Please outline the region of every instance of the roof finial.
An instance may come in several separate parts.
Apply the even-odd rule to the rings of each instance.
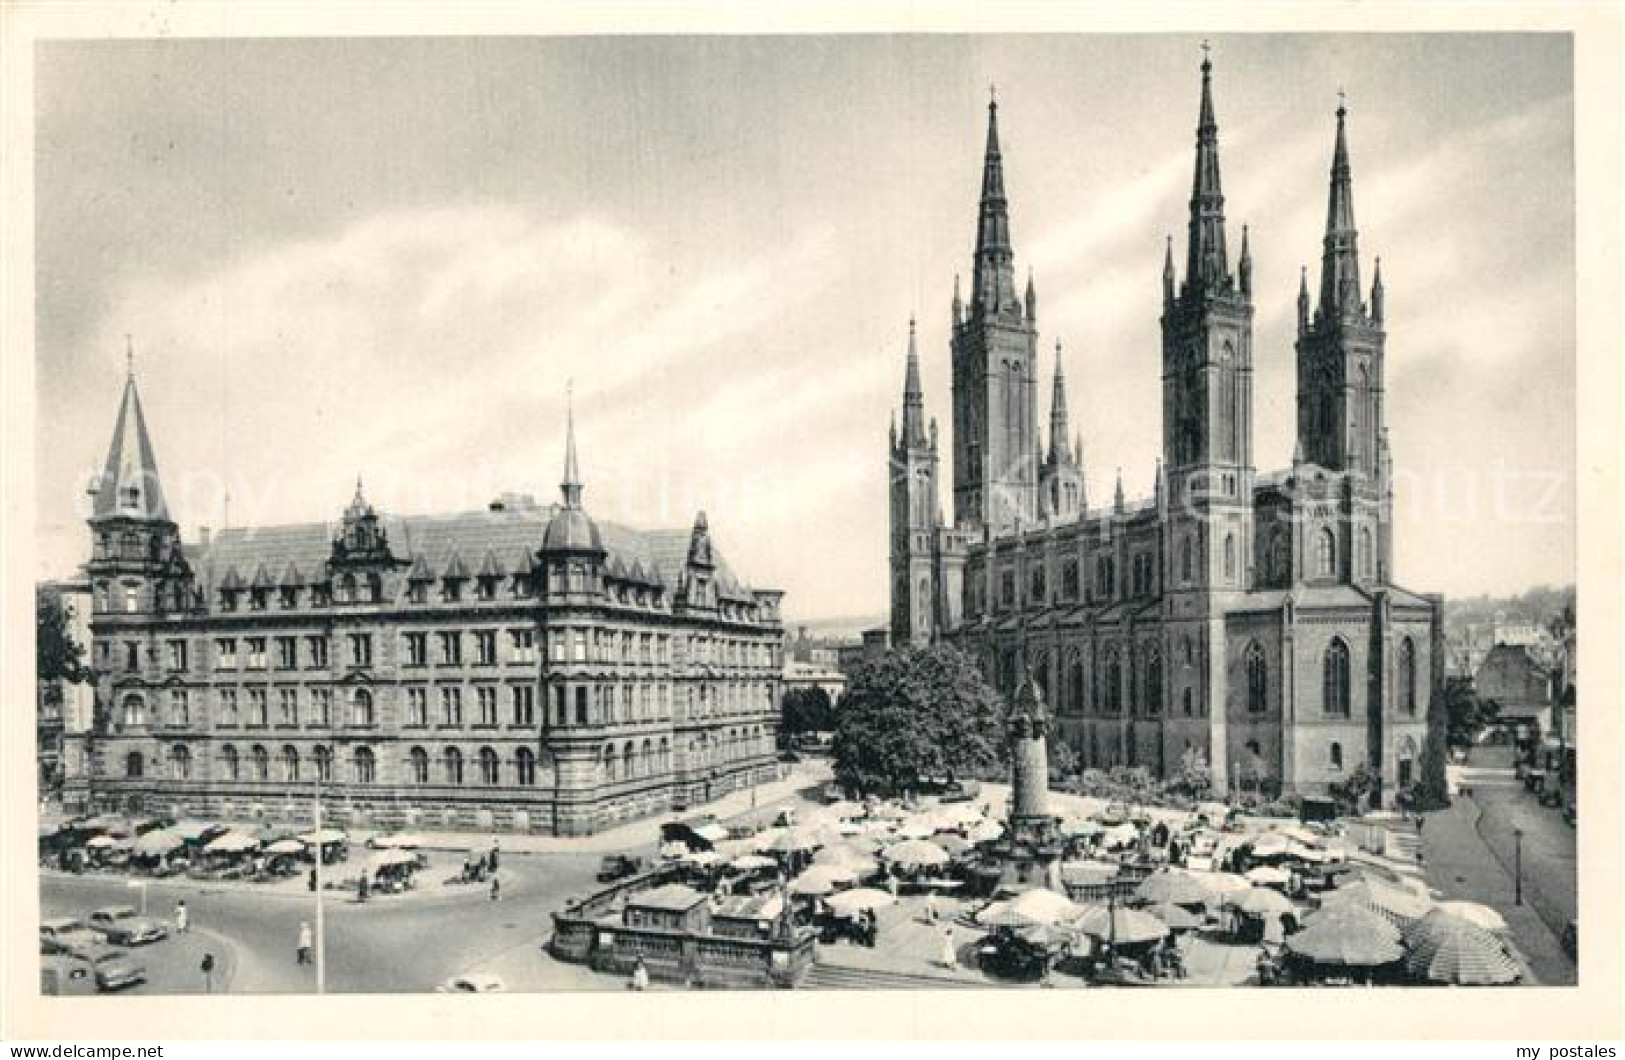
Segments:
[[[133,379],[133,339],[131,333],[126,333],[126,350],[127,376]]]
[[[1204,56],[1202,67],[1203,72],[1205,73],[1211,70],[1211,65],[1210,56],[1211,46],[1209,40],[1204,38],[1201,44],[1201,49]]]
[[[997,90],[995,82],[990,82],[989,87],[990,107],[997,108]]]
[[[1339,107],[1336,115],[1340,118],[1344,117],[1346,113],[1346,92],[1340,84],[1337,93],[1339,100]]]
[[[567,435],[564,473],[561,491],[566,507],[575,508],[580,507],[582,488],[579,472],[573,422],[573,379],[568,379],[567,384]]]

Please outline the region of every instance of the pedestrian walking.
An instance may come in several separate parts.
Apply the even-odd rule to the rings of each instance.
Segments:
[[[312,963],[313,935],[309,923],[302,921],[299,930],[297,946],[297,964],[303,965]]]
[[[946,968],[952,968],[957,965],[957,961],[954,943],[954,934],[952,926],[948,926],[944,930],[940,960],[940,964]]]
[[[494,873],[499,869],[499,854],[500,848],[498,840],[493,839],[491,850],[488,857],[488,865],[491,872]]]
[[[630,989],[636,992],[642,992],[647,990],[649,985],[649,976],[644,960],[640,957],[636,961],[631,976],[629,985]]]
[[[177,902],[175,909],[174,916],[177,933],[186,933],[189,929],[189,921],[188,912],[184,899]]]
[[[493,875],[491,880],[490,897],[490,901],[500,901],[500,879]]]
[[[935,891],[928,891],[925,897],[925,901],[924,910],[927,923],[935,924],[938,920],[938,911]]]

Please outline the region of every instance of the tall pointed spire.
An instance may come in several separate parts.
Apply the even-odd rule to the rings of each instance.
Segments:
[[[1307,266],[1300,266],[1300,288],[1297,305],[1298,317],[1298,331],[1301,336],[1308,330],[1310,301],[1307,284]]]
[[[1013,275],[1013,260],[997,123],[998,104],[995,98],[990,100],[988,108],[988,127],[979,212],[973,279],[972,314],[992,315],[1017,309]]]
[[[93,518],[123,517],[168,521],[170,517],[159,477],[157,465],[139,396],[133,366],[133,353],[127,336],[127,377],[113,436],[102,475],[98,481],[93,507]]]
[[[1356,232],[1352,198],[1352,179],[1345,128],[1346,102],[1340,90],[1334,153],[1331,169],[1326,230],[1324,239],[1319,314],[1328,318],[1347,312],[1358,312],[1361,303]]]
[[[1114,511],[1120,514],[1125,511],[1125,497],[1123,484],[1122,471],[1121,467],[1117,467],[1117,471],[1113,505],[1114,505]]]
[[[909,335],[906,365],[902,430],[902,444],[909,448],[924,447],[927,443],[923,402],[923,393],[917,348],[915,319],[911,316],[909,323]]]
[[[956,272],[954,277],[952,311],[952,322],[956,327],[963,321],[963,304],[960,287],[960,275]]]
[[[1052,404],[1050,419],[1050,435],[1049,462],[1056,466],[1070,464],[1071,458],[1068,443],[1069,428],[1065,378],[1062,363],[1062,343],[1057,339],[1055,346],[1055,369],[1053,381]]]
[[[1226,286],[1229,280],[1218,150],[1217,128],[1212,100],[1211,79],[1212,64],[1208,55],[1208,43],[1203,41],[1203,52],[1201,97],[1190,213],[1188,260],[1186,271],[1186,289],[1193,292],[1210,291]]]
[[[561,492],[566,508],[580,508],[583,489],[579,469],[573,422],[573,384],[567,384],[567,436],[563,478],[561,482]]]
[[[1252,291],[1252,261],[1250,253],[1248,225],[1243,225],[1242,241],[1238,266],[1238,272],[1239,288],[1244,296],[1250,296]]]
[[[1165,245],[1165,259],[1162,279],[1164,304],[1169,305],[1174,301],[1176,276],[1172,253],[1172,235],[1167,235]]]
[[[1377,257],[1374,262],[1374,271],[1370,303],[1372,320],[1380,325],[1384,319],[1384,300],[1385,294],[1381,272],[1381,258]]]

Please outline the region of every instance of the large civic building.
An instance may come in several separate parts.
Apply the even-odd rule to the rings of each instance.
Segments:
[[[1039,430],[1038,303],[1033,278],[1017,290],[996,103],[990,103],[969,301],[955,288],[951,313],[952,442],[927,420],[911,321],[901,424],[893,422],[889,453],[892,636],[897,645],[950,641],[979,659],[991,682],[1009,696],[1025,661],[1054,711],[1054,738],[1072,746],[1086,767],[1144,766],[1165,777],[1200,755],[1220,790],[1239,785],[1316,794],[1368,764],[1385,803],[1419,779],[1429,708],[1442,660],[1442,598],[1410,593],[1396,584],[1392,538],[1392,459],[1384,410],[1385,319],[1380,261],[1368,289],[1361,286],[1344,107],[1338,106],[1318,297],[1312,300],[1305,269],[1296,303],[1296,448],[1288,468],[1261,474],[1253,456],[1252,343],[1254,283],[1246,229],[1234,259],[1228,251],[1210,62],[1204,57],[1185,263],[1181,277],[1169,239],[1161,280],[1162,451],[1149,500],[1125,500],[1121,473],[1109,502],[1092,507],[1082,471],[1082,438],[1071,433],[1058,343],[1046,446]],[[941,458],[951,458],[952,521],[939,514],[938,476]]]
[[[377,513],[357,483],[354,499],[335,523],[224,529],[184,544],[167,505],[132,372],[89,520],[92,656],[102,714],[66,796],[91,806],[185,816],[308,821],[319,790],[325,819],[356,826],[497,830],[568,835],[589,833],[618,821],[687,806],[773,777],[782,658],[781,591],[748,588],[714,548],[704,512],[686,529],[639,531],[593,520],[584,507],[572,424],[568,423],[561,501],[547,506],[508,494],[482,512],[401,518]]]

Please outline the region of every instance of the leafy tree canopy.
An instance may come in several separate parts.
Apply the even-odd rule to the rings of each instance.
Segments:
[[[70,616],[67,605],[57,590],[42,586],[36,590],[36,678],[43,684],[54,686],[59,682],[78,683],[88,679],[89,675],[84,663],[84,648],[74,641],[69,624]]]
[[[823,687],[814,686],[792,688],[785,692],[781,701],[781,713],[780,734],[787,737],[805,733],[834,731],[836,724],[836,712],[830,697]]]
[[[969,659],[951,646],[935,645],[927,648],[895,650],[863,664],[855,671],[838,715],[834,745],[835,775],[844,786],[860,794],[914,790],[923,778],[967,776],[983,772],[1004,761],[1003,704]]]

